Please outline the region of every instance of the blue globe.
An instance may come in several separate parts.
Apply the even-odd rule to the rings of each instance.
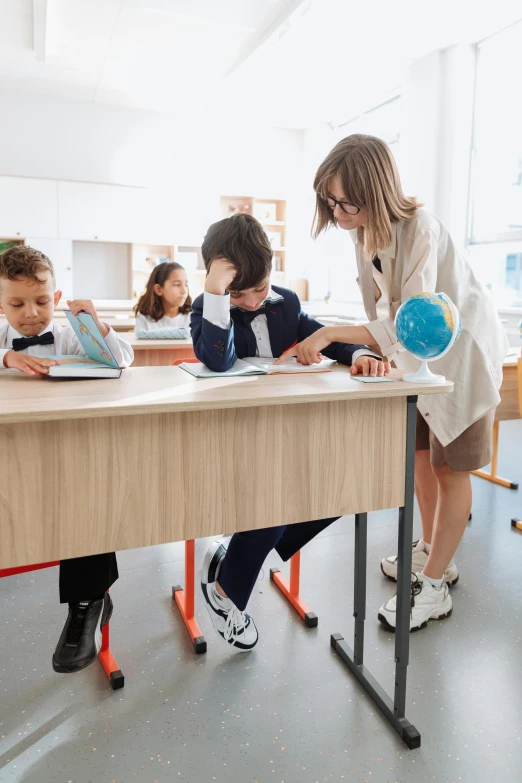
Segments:
[[[449,298],[444,293],[422,293],[412,297],[402,304],[397,312],[395,322],[397,337],[402,346],[416,357],[424,361],[436,359],[448,349],[456,340],[460,334],[462,328],[460,314]]]

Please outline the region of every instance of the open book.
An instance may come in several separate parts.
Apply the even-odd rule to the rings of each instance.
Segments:
[[[335,360],[323,359],[319,364],[309,365],[299,364],[295,358],[291,358],[282,364],[276,366],[275,359],[256,357],[248,357],[242,360],[238,359],[228,371],[216,372],[209,369],[202,363],[183,363],[178,366],[197,378],[247,376],[271,374],[285,374],[306,373],[329,372]]]
[[[50,356],[46,357],[55,360],[60,364],[49,367],[49,376],[53,377],[76,378],[119,378],[121,374],[121,369],[118,365],[96,324],[93,317],[87,313],[81,312],[75,317],[69,310],[64,310],[65,314],[69,321],[87,355],[86,357],[75,355],[59,356]]]

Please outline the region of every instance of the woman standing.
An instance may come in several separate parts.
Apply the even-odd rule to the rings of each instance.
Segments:
[[[415,371],[420,363],[398,344],[394,322],[399,305],[412,296],[423,292],[445,292],[461,313],[463,331],[451,351],[439,361],[439,370],[454,382],[453,394],[421,398],[418,402],[415,483],[416,494],[422,518],[423,538],[413,546],[412,569],[416,574],[412,582],[411,631],[426,627],[428,620],[447,618],[453,609],[448,587],[458,582],[459,574],[453,558],[469,519],[471,507],[471,471],[491,462],[493,413],[500,400],[499,391],[502,379],[502,366],[509,344],[487,290],[480,284],[466,260],[458,252],[448,232],[438,218],[423,209],[416,199],[404,196],[393,155],[384,141],[369,135],[351,135],[338,143],[319,167],[313,184],[316,194],[315,237],[332,225],[349,231],[355,246],[360,285],[368,323],[363,326],[325,327],[283,355],[280,360],[295,355],[306,364],[317,362],[319,352],[333,341],[370,344],[401,370]],[[396,597],[380,607],[379,620],[392,631],[395,627]],[[380,568],[387,577],[397,580],[397,556],[383,558]]]

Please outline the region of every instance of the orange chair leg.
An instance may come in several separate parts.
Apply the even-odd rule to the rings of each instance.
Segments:
[[[185,589],[179,585],[172,587],[172,594],[193,644],[195,652],[199,655],[207,652],[207,643],[199,628],[194,615],[195,568],[195,543],[194,539],[185,541]]]
[[[110,686],[114,690],[120,689],[124,687],[124,676],[112,654],[109,647],[109,622],[102,629],[102,646],[98,657],[109,679]],[[5,569],[0,569],[0,578],[55,566],[59,565],[59,561],[43,563]]]
[[[498,459],[499,424],[498,420],[493,426],[493,452],[490,472],[479,470],[472,471],[473,475],[482,478],[491,482],[509,489],[517,490],[519,485],[516,483],[504,478],[499,477],[497,473]]]
[[[109,680],[110,685],[113,690],[124,688],[124,676],[110,650],[110,623],[107,623],[102,629],[102,646],[98,657]]]
[[[270,569],[270,577],[303,619],[307,627],[317,627],[318,623],[318,618],[316,614],[311,612],[309,608],[299,595],[300,579],[300,552],[297,552],[290,560],[290,585],[283,577],[279,569],[275,568]]]

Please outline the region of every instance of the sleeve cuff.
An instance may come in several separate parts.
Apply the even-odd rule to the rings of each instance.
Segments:
[[[231,324],[230,311],[230,296],[227,294],[222,296],[213,294],[208,292],[204,292],[203,311],[203,318],[218,327],[226,330],[230,329]]]
[[[375,358],[382,361],[384,359],[380,355],[373,352],[369,349],[358,349],[353,353],[352,358],[352,366],[357,360],[357,359],[363,356],[367,356]]]
[[[364,325],[374,338],[383,356],[392,356],[399,351],[401,347],[397,340],[394,327],[393,322],[389,320],[385,321],[375,320]],[[389,323],[391,330],[385,328]]]

